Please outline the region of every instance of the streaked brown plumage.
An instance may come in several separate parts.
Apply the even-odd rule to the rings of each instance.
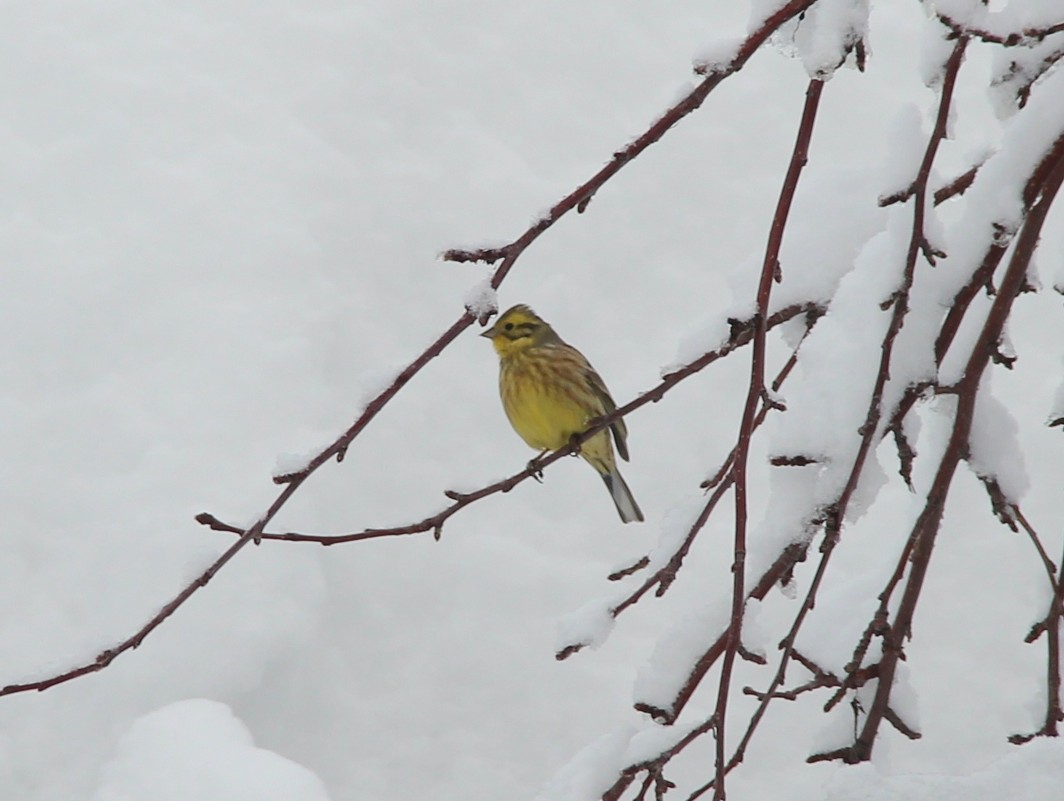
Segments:
[[[500,359],[500,393],[505,412],[513,427],[526,443],[540,451],[556,450],[567,445],[573,435],[586,430],[588,421],[613,411],[616,406],[601,378],[581,353],[563,341],[550,326],[525,305],[517,305],[508,310],[482,335],[491,339]],[[622,458],[628,461],[627,430],[622,418],[581,444],[580,454],[602,477],[624,522],[642,521],[644,517],[619,471],[614,455],[613,442]]]

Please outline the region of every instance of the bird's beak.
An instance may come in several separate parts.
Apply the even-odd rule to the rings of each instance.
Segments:
[[[478,335],[485,338],[491,338],[495,335],[496,331],[494,325],[485,331]]]

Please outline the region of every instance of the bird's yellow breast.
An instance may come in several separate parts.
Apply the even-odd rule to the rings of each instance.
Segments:
[[[502,361],[500,376],[500,392],[504,408],[511,425],[527,444],[538,450],[556,450],[566,445],[573,434],[583,431],[589,419],[588,411],[580,405],[568,386],[555,380],[545,380],[534,358],[512,358]]]

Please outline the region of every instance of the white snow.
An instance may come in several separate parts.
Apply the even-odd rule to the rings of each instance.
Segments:
[[[102,767],[100,783],[92,797],[93,801],[138,801],[149,798],[161,801],[328,801],[329,795],[316,775],[304,767],[274,752],[254,746],[250,732],[226,704],[204,699],[190,699],[170,704],[137,719],[119,740],[114,757]]]
[[[988,375],[984,380],[975,410],[969,439],[970,447],[969,465],[978,476],[992,479],[998,484],[1008,500],[1013,503],[1020,503],[1030,485],[1019,440],[1019,426],[1005,405],[993,396],[990,386],[991,379]]]
[[[616,779],[615,765],[622,760],[630,740],[637,729],[632,726],[626,725],[600,737],[583,748],[549,781],[535,797],[535,801],[582,801],[586,799],[599,797]]]
[[[945,799],[963,799],[967,801],[994,801],[1006,797],[1022,798],[1026,801],[1054,801],[1060,797],[1060,788],[1064,782],[1064,746],[1059,739],[1045,739],[1017,748],[1013,748],[1004,756],[968,775],[953,775],[930,772],[915,774],[894,774],[870,764],[847,767],[834,775],[823,797],[825,801],[848,801],[859,798],[863,801],[941,801]]]
[[[464,299],[464,306],[476,319],[486,319],[491,314],[499,311],[497,295],[488,277],[472,287],[467,293]]]
[[[634,684],[634,702],[668,710],[687,677],[689,668],[725,630],[730,618],[730,598],[723,593],[715,602],[687,615],[673,624],[660,639],[646,663],[639,669]]]
[[[260,519],[281,491],[269,474],[302,468],[467,307],[476,313],[529,302],[592,361],[620,405],[658,384],[661,364],[681,365],[728,341],[728,318],[751,318],[757,277],[810,73],[826,71],[858,34],[875,46],[864,74],[841,68],[828,81],[783,244],[769,312],[809,302],[831,305],[812,333],[749,457],[748,587],[789,543],[809,540],[808,523],[848,474],[890,310],[879,307],[900,284],[913,206],[878,207],[877,199],[910,183],[925,147],[946,40],[922,3],[822,2],[599,191],[585,211],[559,220],[524,252],[495,296],[483,265],[438,260],[444,249],[502,245],[581,184],[663,111],[689,73],[688,53],[719,70],[781,1],[681,0],[665,8],[637,0],[532,3],[141,2],[0,4],[0,348],[0,688],[84,665],[140,629],[235,540],[193,522],[204,511],[236,526]],[[732,449],[750,375],[747,347],[627,417],[632,460],[621,465],[648,522],[621,526],[599,479],[580,458],[559,460],[544,476],[468,506],[448,520],[442,537],[392,537],[330,547],[269,541],[243,550],[141,643],[103,670],[46,690],[0,697],[0,797],[28,801],[168,799],[405,799],[598,798],[622,767],[676,741],[714,707],[715,668],[672,728],[631,709],[635,699],[665,705],[730,616],[733,497],[725,496],[663,598],[653,592],[613,623],[608,610],[672,557],[707,499],[698,486]],[[821,693],[774,704],[727,789],[733,801],[769,798],[785,785],[794,799],[1060,797],[1060,744],[1008,745],[1007,734],[1035,729],[1044,713],[1044,643],[1021,643],[1048,600],[1048,582],[1030,542],[995,523],[980,482],[958,471],[896,699],[925,736],[913,743],[886,729],[871,767],[806,766],[809,751],[853,740],[850,698],[824,719]],[[445,488],[472,490],[522,468],[530,456],[499,408],[496,354],[473,329],[428,363],[356,439],[343,461],[324,464],[270,523],[276,530],[339,533],[418,521],[442,508]],[[1019,229],[1023,180],[1064,126],[1064,68],[1039,80],[1022,112],[1012,97],[1064,36],[996,55],[993,45],[970,44],[934,188],[985,160],[970,190],[927,214],[928,236],[949,255],[933,269],[921,262],[883,404],[889,409],[910,382],[933,378],[936,326],[1000,226]],[[1057,560],[1061,431],[1043,427],[1048,413],[1064,416],[1064,322],[1058,294],[1023,295],[1007,331],[1016,369],[995,367],[973,429],[972,463],[1018,499]],[[836,670],[846,661],[917,514],[957,405],[942,397],[923,401],[905,423],[918,454],[912,492],[900,480],[892,441],[875,447],[799,646]],[[726,742],[733,747],[754,701],[741,688],[766,686],[821,552],[816,538],[785,590],[748,605],[744,644],[768,656],[767,667],[737,661]],[[952,2],[935,6],[1000,34],[1059,19],[1060,2]],[[1047,220],[1033,284],[1063,284],[1060,208]],[[991,301],[980,293],[939,375],[956,381]],[[669,770],[684,790],[707,780],[713,738],[707,734]],[[770,378],[800,341],[802,319],[768,335]],[[651,564],[614,585],[605,576],[645,554]],[[774,455],[814,457],[806,467],[768,467]],[[593,645],[558,663],[557,645]]]
[[[588,646],[594,649],[602,645],[612,630],[616,622],[611,613],[617,599],[612,597],[588,602],[579,609],[561,619],[559,623],[555,650],[560,651],[570,646],[577,645]]]
[[[741,36],[731,38],[722,38],[701,47],[693,58],[694,67],[699,73],[707,75],[724,71],[733,63],[744,40]]]
[[[869,0],[822,0],[806,11],[801,21],[793,25],[794,44],[805,68],[811,78],[827,79],[843,64],[850,50],[868,34]]]

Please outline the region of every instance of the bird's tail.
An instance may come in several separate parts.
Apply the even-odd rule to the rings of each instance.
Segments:
[[[622,521],[626,523],[644,521],[644,517],[629,488],[615,465],[609,471],[600,473],[612,497]]]

